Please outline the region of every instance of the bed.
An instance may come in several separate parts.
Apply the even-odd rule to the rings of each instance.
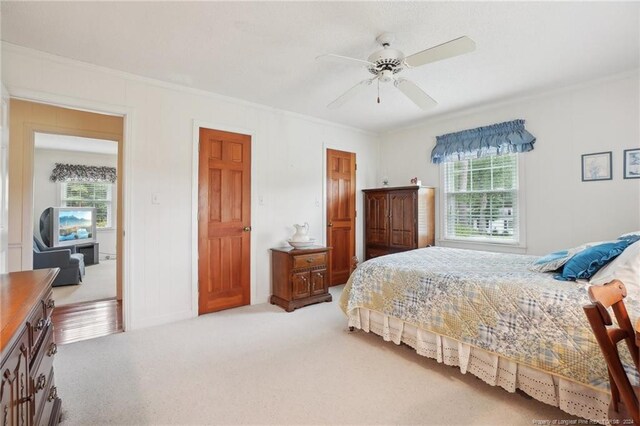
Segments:
[[[526,268],[537,257],[436,247],[431,247],[376,258],[363,263],[352,274],[341,295],[340,306],[347,316],[349,326],[380,335],[385,340],[409,345],[422,355],[475,375],[487,383],[514,392],[519,389],[538,400],[556,406],[570,414],[598,421],[606,419],[610,397],[606,365],[581,307],[589,302],[586,282],[563,282],[554,279],[551,273],[532,272]],[[624,301],[634,322],[640,312],[640,300],[630,294]],[[638,382],[638,376],[627,348],[621,345],[621,355],[634,381]]]

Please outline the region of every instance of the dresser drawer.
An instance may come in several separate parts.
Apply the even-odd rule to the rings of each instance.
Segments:
[[[301,255],[297,255],[293,256],[293,269],[307,268],[321,266],[325,266],[327,262],[327,252],[323,253],[318,253]]]
[[[49,381],[52,374],[54,354],[58,351],[53,342],[53,328],[48,326],[45,338],[36,357],[36,361],[33,365],[31,372],[32,390],[34,397],[35,408],[34,413],[39,413],[45,401],[48,390],[51,387]]]
[[[44,309],[46,319],[52,318],[51,317],[52,313],[55,306],[55,303],[53,297],[53,291],[51,290],[47,295],[42,301],[42,302]]]
[[[367,254],[366,259],[366,260],[390,254],[390,251],[385,249],[373,249],[369,248],[371,249],[367,249],[366,254]]]
[[[36,413],[36,420],[33,424],[41,426],[57,425],[59,419],[52,418],[54,406],[58,400],[57,389],[55,385],[54,371],[51,371],[51,375],[49,376],[47,388],[44,394],[45,397],[40,408],[40,411]]]
[[[36,353],[36,350],[41,341],[50,321],[46,316],[44,307],[41,300],[39,301],[26,324],[28,330],[30,345],[30,359],[33,359]]]

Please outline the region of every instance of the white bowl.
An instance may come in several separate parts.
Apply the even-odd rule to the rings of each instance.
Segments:
[[[314,245],[315,243],[315,239],[311,239],[307,241],[293,241],[289,239],[288,242],[291,246],[297,249],[309,247]]]

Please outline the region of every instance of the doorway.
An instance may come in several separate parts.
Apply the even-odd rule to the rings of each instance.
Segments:
[[[57,343],[63,344],[123,331],[122,304],[124,206],[123,201],[123,147],[124,117],[83,111],[11,98],[10,129],[12,147],[21,147],[20,161],[12,162],[9,172],[12,177],[21,182],[20,191],[11,193],[16,201],[10,207],[15,216],[26,219],[13,229],[21,244],[15,246],[12,262],[13,270],[36,269],[55,266],[61,268],[54,284],[54,298],[56,305],[53,315]],[[53,265],[54,260],[65,265]],[[49,253],[56,254],[47,259]]]
[[[204,128],[199,128],[198,181],[198,311],[199,315],[250,304],[251,176],[251,136],[235,133]]]
[[[356,199],[355,195],[356,181],[356,157],[355,153],[330,149],[327,149],[327,233],[326,238],[327,246],[331,247],[329,263],[329,282],[331,286],[343,284],[349,279],[352,259],[355,255]]]

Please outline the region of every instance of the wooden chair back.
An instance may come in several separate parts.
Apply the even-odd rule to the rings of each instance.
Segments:
[[[635,342],[635,334],[623,301],[627,294],[624,284],[617,279],[602,286],[591,286],[588,291],[592,304],[584,306],[583,308],[606,361],[608,367],[612,398],[609,415],[618,418],[620,414],[630,417],[635,423],[640,425],[640,405],[638,401],[638,389],[632,385],[625,371],[618,352],[618,343],[623,340],[625,341],[634,361],[636,369],[640,370],[639,350]],[[617,326],[615,326],[607,308],[612,308],[617,321]],[[625,407],[619,406],[620,401]]]

